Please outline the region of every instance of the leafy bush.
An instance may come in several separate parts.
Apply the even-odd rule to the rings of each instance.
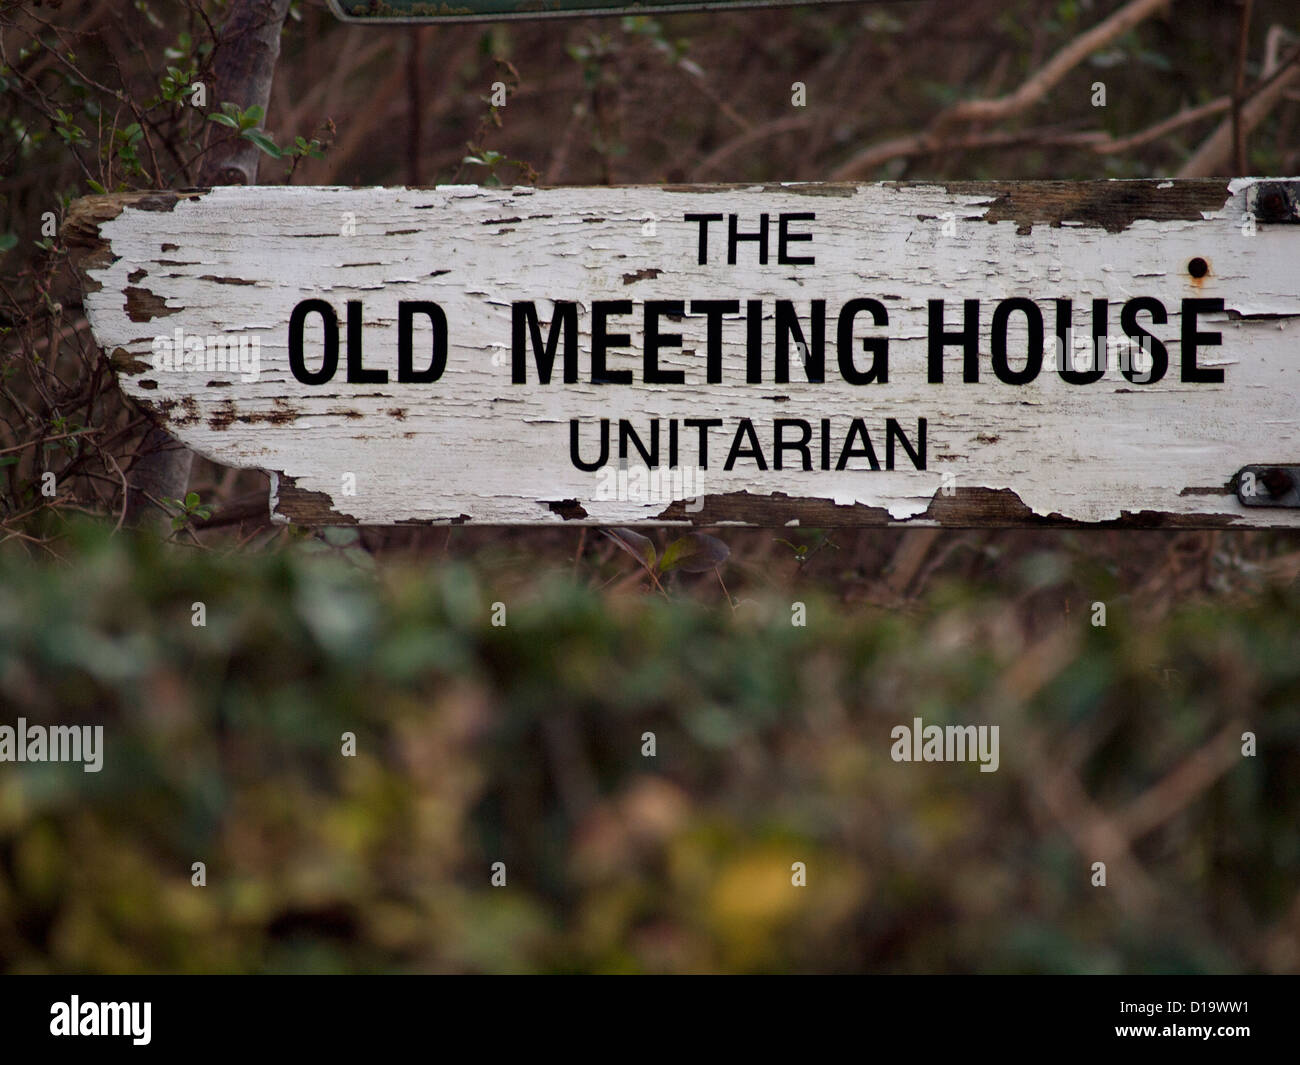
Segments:
[[[1184,608],[1157,625],[1130,625],[1116,608],[1104,629],[1080,621],[1028,640],[1009,624],[997,591],[940,585],[910,615],[851,611],[810,595],[805,628],[792,625],[790,598],[717,605],[595,594],[556,572],[507,595],[505,625],[493,625],[492,581],[474,564],[360,569],[336,553],[194,554],[85,525],[71,532],[72,566],[0,553],[0,720],[105,725],[105,767],[0,764],[0,956],[6,971],[594,970],[1228,971],[1296,968],[1294,893],[1300,865],[1300,657],[1295,654],[1297,591],[1265,593],[1251,605]],[[890,728],[919,716],[929,723],[1001,723],[1001,768],[892,762]],[[1257,733],[1259,754],[1199,778],[1191,755],[1222,730]],[[1089,850],[1088,825],[1124,833],[1155,808],[1127,849]],[[1090,886],[1094,860],[1108,860],[1108,886]],[[791,863],[807,864],[807,888],[791,886]],[[490,865],[506,862],[507,886],[490,886]],[[190,885],[194,861],[206,862],[207,887]],[[340,755],[343,732],[356,734],[356,757]],[[656,757],[642,757],[643,733],[655,732]]]

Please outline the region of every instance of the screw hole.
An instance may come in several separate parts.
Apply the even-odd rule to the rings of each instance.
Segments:
[[[1206,260],[1201,257],[1195,257],[1190,260],[1187,265],[1188,273],[1194,278],[1199,279],[1205,277],[1209,271],[1209,266]]]

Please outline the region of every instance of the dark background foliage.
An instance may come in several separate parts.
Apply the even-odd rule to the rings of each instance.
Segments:
[[[745,598],[739,605],[601,593],[560,572],[537,575],[524,590],[501,583],[496,565],[455,563],[374,572],[308,545],[253,556],[178,552],[94,526],[71,533],[74,568],[0,562],[0,704],[32,721],[103,721],[108,737],[104,770],[90,775],[73,765],[6,766],[0,778],[0,956],[11,971],[411,970],[1223,972],[1294,969],[1300,937],[1294,885],[1300,860],[1300,657],[1295,654],[1297,587],[1183,607],[1153,625],[1115,599],[1105,628],[1078,623],[1038,637],[1008,620],[1060,553],[1030,553],[996,584],[941,582],[912,611],[843,609],[811,589],[806,627],[791,626],[789,597]],[[932,723],[998,722],[1001,768],[891,762],[889,730],[917,715]],[[1107,858],[1108,886],[1090,886],[1090,863]],[[1258,733],[1259,756],[1239,756],[1243,730]],[[191,862],[206,862],[208,887],[190,886]],[[506,862],[507,886],[489,886],[489,866]],[[794,861],[807,863],[808,887],[790,886]],[[343,732],[357,734],[356,758],[339,756]],[[506,626],[490,623],[495,601],[510,602]],[[189,624],[194,601],[206,603],[208,625]],[[656,733],[657,757],[640,755],[645,731]]]

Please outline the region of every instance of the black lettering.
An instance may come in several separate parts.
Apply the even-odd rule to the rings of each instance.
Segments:
[[[720,221],[724,218],[722,214],[689,213],[684,215],[684,220],[688,222],[695,221],[699,223],[698,249],[698,263],[704,265],[707,261],[707,250],[708,224],[714,221]]]
[[[778,243],[778,263],[792,265],[815,265],[815,256],[789,256],[787,252],[788,243],[794,242],[811,241],[814,236],[810,233],[790,233],[787,225],[792,221],[815,220],[816,216],[814,212],[803,212],[801,213],[780,213],[779,218]]]
[[[1133,365],[1131,355],[1123,361],[1128,362],[1121,370],[1123,376],[1132,383],[1155,383],[1162,379],[1168,368],[1168,357],[1165,345],[1137,323],[1137,315],[1144,311],[1150,313],[1153,324],[1166,324],[1167,312],[1163,304],[1155,297],[1140,297],[1126,301],[1121,312],[1121,326],[1128,337],[1139,340],[1140,349],[1151,354],[1152,366],[1149,372],[1138,371]],[[1146,340],[1151,341],[1151,348],[1147,347]]]
[[[895,469],[895,442],[900,443],[908,455],[915,469],[924,471],[927,467],[926,451],[927,447],[927,418],[918,418],[917,447],[913,448],[903,433],[897,421],[892,418],[886,418],[886,470]]]
[[[660,369],[658,363],[659,350],[663,347],[682,347],[682,334],[661,334],[658,329],[660,315],[682,317],[684,313],[684,301],[665,300],[645,302],[644,353],[644,382],[650,384],[685,384],[685,376],[682,370],[671,371]]]
[[[651,433],[651,445],[648,451],[632,426],[631,422],[625,419],[619,419],[619,460],[626,460],[629,454],[628,447],[629,440],[639,453],[644,463],[648,467],[653,468],[658,466],[659,439],[659,419],[655,418],[650,421]]]
[[[848,461],[851,457],[862,456],[867,457],[872,471],[878,471],[880,467],[864,423],[861,418],[853,418],[852,422],[837,464],[836,470],[844,470],[847,466]],[[860,448],[853,448],[854,437],[861,437],[864,446]]]
[[[309,385],[320,385],[329,382],[337,371],[339,342],[337,314],[331,304],[321,299],[310,299],[299,302],[293,309],[289,324],[289,359],[292,372],[296,380]],[[303,348],[303,336],[305,319],[311,312],[321,315],[324,329],[324,350],[321,369],[313,374],[306,369]]]
[[[699,459],[699,469],[708,469],[708,429],[714,427],[720,427],[723,423],[721,419],[683,419],[683,425],[690,427],[698,427],[699,431],[698,449]]]
[[[767,470],[767,465],[752,425],[751,419],[743,418],[738,425],[728,457],[724,466],[724,470],[729,471],[733,468],[737,458],[742,457],[754,458],[759,470]],[[741,447],[742,437],[747,437],[751,446],[743,451]]]
[[[1108,332],[1108,300],[1095,298],[1092,302],[1092,369],[1079,371],[1073,368],[1074,350],[1073,342],[1072,299],[1056,299],[1056,333],[1058,348],[1058,374],[1067,384],[1084,385],[1094,383],[1103,377],[1107,369],[1104,350]]]
[[[609,450],[609,419],[603,417],[600,421],[600,451],[598,459],[593,463],[585,463],[580,456],[579,439],[579,421],[571,418],[570,425],[570,444],[571,460],[576,468],[589,472],[597,470],[604,466],[608,460]]]
[[[944,309],[944,299],[930,299],[929,304],[928,354],[928,379],[930,383],[943,383],[943,349],[950,345],[962,344],[963,350],[963,379],[965,383],[978,383],[978,347],[979,299],[968,299],[964,301],[962,330],[955,332],[945,332]]]
[[[748,300],[747,305],[747,342],[746,349],[747,383],[762,383],[762,300]]]
[[[389,380],[387,371],[383,370],[366,369],[363,365],[363,336],[362,301],[350,300],[346,302],[347,330],[347,367],[346,380],[350,383],[385,383]]]
[[[783,419],[779,418],[774,420],[774,453],[773,468],[778,471],[783,469],[782,452],[786,449],[792,449],[802,453],[802,469],[809,472],[812,468],[812,461],[809,446],[811,435],[811,427],[807,421],[800,419]],[[783,434],[786,426],[799,428],[801,435],[799,441],[785,441]]]
[[[634,376],[630,370],[612,371],[606,370],[606,355],[608,347],[629,347],[631,337],[627,334],[611,334],[607,332],[607,318],[611,315],[626,315],[632,313],[632,302],[628,299],[607,301],[593,301],[592,351],[591,362],[593,383],[604,384],[631,384]]]
[[[1222,383],[1225,378],[1223,368],[1200,368],[1197,363],[1197,346],[1222,346],[1222,334],[1218,332],[1198,332],[1196,318],[1200,313],[1223,312],[1224,300],[1219,299],[1186,299],[1182,300],[1181,321],[1181,381],[1193,383]]]
[[[437,381],[445,370],[447,351],[447,318],[439,304],[429,301],[399,301],[398,378],[399,383],[431,383]],[[413,319],[415,314],[424,314],[429,318],[433,332],[430,363],[427,369],[419,371],[413,370]]]
[[[994,371],[999,380],[1007,384],[1022,385],[1033,381],[1041,370],[1044,347],[1044,324],[1041,312],[1036,303],[1028,298],[1013,298],[998,302],[993,317],[991,331],[991,360]],[[1008,328],[1010,315],[1018,311],[1026,316],[1028,329],[1026,363],[1024,369],[1017,371],[1011,369],[1008,358]]]
[[[734,315],[739,313],[739,302],[734,300],[695,300],[690,303],[690,314],[704,313],[707,318],[707,347],[706,351],[707,383],[712,384],[720,383],[722,379],[722,320],[725,315]]]
[[[793,337],[801,355],[807,380],[811,383],[824,383],[825,311],[825,300],[811,300],[811,312],[812,342],[810,347],[805,339],[799,319],[790,300],[777,300],[775,312],[776,346],[776,360],[775,383],[789,383],[789,366],[790,342]]]
[[[734,214],[728,215],[728,264],[733,266],[736,262],[736,251],[738,243],[744,241],[753,241],[759,243],[759,261],[760,265],[766,265],[768,260],[768,240],[769,214],[765,212],[760,214],[760,226],[757,233],[738,233],[738,216]]]
[[[526,384],[526,350],[530,337],[540,384],[549,384],[562,331],[564,346],[563,355],[564,383],[576,383],[578,379],[577,344],[578,325],[577,304],[570,301],[557,301],[554,305],[547,341],[542,343],[540,322],[535,305],[532,301],[519,301],[512,304],[512,384]]]
[[[872,365],[868,371],[859,371],[854,363],[853,330],[855,318],[859,313],[868,312],[872,315],[874,326],[888,326],[888,313],[883,304],[875,299],[853,299],[844,305],[839,315],[837,335],[838,361],[841,375],[848,384],[863,385],[875,382],[888,383],[888,338],[884,336],[863,339],[862,344],[863,351],[872,355]]]

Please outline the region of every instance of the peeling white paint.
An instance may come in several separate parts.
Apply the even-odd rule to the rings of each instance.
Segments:
[[[119,375],[125,392],[152,405],[174,400],[167,425],[185,444],[220,463],[283,472],[300,488],[325,494],[339,513],[369,524],[468,517],[475,522],[541,524],[565,520],[547,504],[576,498],[593,524],[653,522],[665,503],[597,498],[597,474],[576,470],[569,459],[568,420],[628,419],[641,431],[649,419],[721,417],[727,425],[711,442],[711,457],[726,450],[736,418],[752,417],[761,438],[774,417],[864,419],[883,462],[884,418],[929,422],[927,471],[759,471],[744,458],[729,473],[715,460],[703,474],[707,495],[776,493],[886,509],[896,521],[923,515],[950,471],[958,488],[1010,489],[1033,513],[1092,523],[1146,511],[1268,525],[1300,526],[1297,511],[1244,507],[1223,487],[1247,463],[1300,462],[1300,225],[1261,226],[1248,237],[1240,225],[1251,180],[1234,180],[1222,208],[1171,221],[1133,220],[1119,233],[1077,217],[1021,230],[1024,220],[987,221],[996,199],[935,186],[783,187],[500,189],[221,188],[162,211],[128,208],[100,228],[117,259],[92,275],[102,288],[87,294],[88,315],[99,343],[149,364],[155,335],[258,334],[262,372],[252,383],[232,374],[143,371]],[[660,326],[684,335],[683,349],[662,352],[663,369],[684,371],[693,385],[592,385],[588,373],[591,300],[632,299],[639,313],[611,321],[611,331],[631,333],[632,347],[611,355],[608,369],[641,371],[640,302],[654,298],[765,300],[769,338],[772,300],[827,300],[826,382],[809,385],[794,359],[790,384],[772,384],[770,342],[765,348],[765,383],[745,384],[744,322],[727,323],[722,384],[704,385],[703,318]],[[1088,335],[1092,298],[1110,299],[1112,332],[1117,334],[1120,302],[1151,295],[1170,308],[1169,324],[1150,328],[1170,346],[1170,373],[1157,385],[1129,384],[1114,368],[1096,385],[1069,386],[1047,368],[1031,385],[1003,385],[990,373],[988,335],[994,301],[1020,296],[1038,301],[1052,333],[1051,300],[1072,298],[1080,335]],[[388,384],[346,384],[342,342],[339,375],[326,387],[301,385],[288,370],[287,327],[294,304],[309,297],[328,300],[343,320],[346,299],[363,300],[365,365],[390,371]],[[538,385],[510,381],[511,303],[536,299],[545,331],[552,299],[576,300],[582,308],[579,383]],[[851,387],[836,372],[834,317],[842,303],[857,296],[881,299],[890,313],[889,383]],[[436,300],[447,313],[450,341],[447,370],[435,385],[396,384],[397,300]],[[926,382],[928,299],[944,298],[954,319],[964,298],[981,298],[981,383],[961,384],[961,351],[948,348],[943,385]],[[1200,329],[1222,331],[1223,347],[1202,350],[1200,365],[1225,367],[1224,384],[1183,384],[1178,377],[1179,308],[1183,298],[1222,298],[1231,315],[1202,317]],[[725,263],[724,227],[711,228],[711,263],[697,264],[697,225],[682,219],[689,212],[739,213],[744,231],[765,211],[772,216],[772,262],[757,266],[752,245],[741,244],[736,266]],[[792,255],[816,254],[814,267],[775,264],[777,213],[816,212],[812,243],[791,244]],[[176,313],[132,322],[124,293],[131,288],[151,294]],[[1186,264],[1199,255],[1210,264],[1209,276],[1193,281]],[[356,474],[356,496],[339,491],[346,473]],[[355,217],[355,236],[341,235],[348,215]]]

